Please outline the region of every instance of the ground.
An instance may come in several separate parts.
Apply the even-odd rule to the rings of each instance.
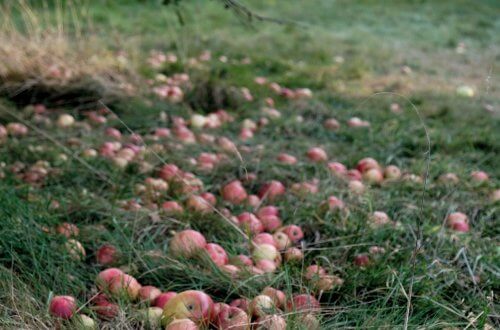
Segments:
[[[75,320],[61,321],[48,314],[50,300],[57,295],[74,295],[81,313],[91,316],[103,328],[140,328],[149,326],[140,312],[147,305],[119,297],[120,315],[111,321],[99,321],[91,299],[97,294],[95,276],[106,267],[96,262],[97,249],[108,243],[120,252],[114,264],[145,285],[153,285],[164,291],[204,290],[217,302],[229,302],[241,297],[253,298],[269,285],[284,291],[289,296],[311,292],[322,304],[317,316],[322,328],[446,328],[499,328],[498,294],[500,270],[499,227],[500,97],[498,71],[500,44],[500,7],[497,1],[296,1],[244,1],[253,12],[285,22],[249,21],[215,1],[182,0],[178,5],[163,6],[154,1],[32,1],[1,5],[0,94],[0,128],[0,323],[3,328],[76,328]],[[247,272],[234,279],[205,257],[181,258],[171,252],[172,236],[189,227],[202,233],[208,241],[220,244],[230,256],[250,254],[249,233],[231,221],[231,215],[258,211],[259,207],[225,201],[221,189],[232,180],[241,180],[248,194],[257,194],[265,183],[276,179],[286,186],[286,194],[274,200],[264,195],[262,205],[277,205],[283,224],[301,226],[305,238],[299,244],[305,259],[297,263],[283,261],[274,273],[259,276]],[[348,178],[332,173],[326,162],[339,162],[353,170],[367,156],[376,159],[382,168],[395,164],[403,172],[402,178],[371,184],[364,177],[365,192],[355,194]],[[165,164],[174,164],[202,181],[202,191],[215,194],[217,211],[193,210],[184,181],[168,180],[166,192],[151,183]],[[318,263],[330,274],[342,279],[343,283],[322,291],[304,276],[306,267]],[[216,128],[196,127],[193,115],[209,117],[222,108],[235,119]],[[458,211],[468,217],[468,232],[454,231],[448,217]],[[131,156],[125,151],[120,158],[109,142],[118,140],[139,149]],[[77,225],[79,232],[73,239],[55,232],[63,222]],[[329,160],[315,163],[306,156],[309,148],[322,147]],[[290,329],[307,327],[297,312],[284,314]],[[183,118],[197,142],[183,142],[177,117]],[[186,211],[169,215],[162,207],[164,201],[177,201]],[[161,97],[161,87],[179,85],[182,97]],[[389,225],[373,225],[373,212],[384,211],[390,219]],[[343,209],[329,209],[325,203],[331,195],[343,201]],[[292,165],[277,161],[279,153],[294,155],[298,161]],[[258,124],[251,138],[242,139],[241,128]],[[154,133],[159,126],[170,129],[170,136],[163,138]],[[77,121],[66,128],[60,115],[69,114]],[[352,127],[353,116],[369,123],[369,127]],[[72,247],[75,238],[87,253],[81,257]],[[323,123],[333,117],[340,127],[329,130]],[[306,182],[313,191],[298,191],[295,184]],[[359,265],[359,254],[368,257],[367,265]],[[488,174],[488,180],[478,180],[478,170]],[[19,131],[12,123],[24,124],[28,132]],[[200,166],[214,155],[213,165]],[[258,84],[256,77],[266,77],[266,84]],[[416,238],[421,237],[421,246],[415,251]],[[280,85],[272,91],[271,81]]]

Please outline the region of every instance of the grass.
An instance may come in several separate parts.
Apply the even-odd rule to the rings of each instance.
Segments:
[[[498,328],[499,251],[498,204],[490,201],[492,191],[499,188],[500,141],[498,59],[500,29],[497,19],[500,9],[496,1],[367,1],[361,2],[316,0],[307,2],[247,1],[251,8],[264,15],[298,21],[300,25],[278,25],[265,22],[248,27],[214,1],[181,1],[180,8],[186,25],[181,25],[172,7],[163,7],[152,1],[66,2],[51,1],[1,10],[12,19],[2,25],[0,52],[0,124],[22,121],[31,126],[27,137],[10,137],[0,144],[3,177],[0,182],[0,323],[3,328],[54,328],[57,322],[48,315],[48,301],[52,295],[73,294],[82,305],[97,293],[93,278],[104,268],[96,263],[95,252],[104,243],[114,244],[121,253],[119,265],[145,285],[155,285],[163,291],[204,290],[216,300],[228,302],[239,297],[253,297],[270,284],[290,294],[314,290],[303,278],[303,268],[315,261],[345,280],[344,285],[321,295],[321,328],[403,328],[410,282],[414,280],[409,328]],[[120,116],[107,122],[128,137],[129,133],[123,124],[144,135],[163,125],[160,113],[188,118],[194,113],[208,113],[222,106],[236,118],[236,124],[225,124],[209,134],[228,137],[238,144],[241,158],[228,153],[228,160],[209,172],[200,171],[188,160],[204,152],[222,152],[217,145],[181,145],[173,138],[161,143],[148,139],[144,160],[158,168],[166,161],[194,173],[203,181],[204,189],[218,196],[222,185],[251,171],[259,174],[256,182],[244,185],[249,192],[256,193],[263,182],[280,179],[287,186],[318,177],[321,185],[318,194],[301,196],[288,194],[276,202],[285,224],[299,224],[305,231],[303,264],[285,264],[274,274],[236,282],[204,260],[178,260],[169,255],[168,244],[174,231],[192,227],[225,248],[230,255],[249,252],[246,240],[218,215],[187,212],[174,217],[146,208],[136,212],[122,210],[119,201],[138,198],[135,187],[156,171],[141,173],[138,161],[121,170],[102,157],[83,161],[79,156],[85,148],[97,148],[107,139],[104,126],[60,128],[37,121],[27,104],[43,102],[51,109],[46,116],[54,123],[60,113],[70,113],[81,122],[88,122],[84,109],[100,107],[99,98]],[[323,146],[330,158],[352,168],[363,157],[375,157],[382,165],[395,164],[408,173],[426,175],[426,132],[413,107],[418,108],[431,142],[428,186],[403,181],[371,187],[360,197],[349,192],[346,182],[331,175],[325,165],[308,163],[304,153],[312,146]],[[174,104],[159,100],[143,80],[154,78],[160,71],[168,76],[185,71],[192,79],[183,102]],[[265,97],[273,97],[282,116],[261,129],[246,143],[238,139],[240,124],[246,117],[258,122]],[[81,262],[70,258],[63,236],[45,232],[65,221],[78,225],[87,256]],[[31,166],[39,160],[50,162],[49,176],[38,185],[28,184],[10,171],[15,162]],[[260,75],[289,88],[311,87],[312,99],[288,100],[253,82]],[[134,328],[147,327],[137,312],[142,306],[120,302],[124,312],[113,322],[99,322],[102,328]],[[454,234],[444,225],[446,215],[457,210],[468,214],[472,230],[466,234]],[[153,49],[177,54],[179,62],[153,70],[146,62]],[[385,247],[386,253],[373,257],[373,265],[361,269],[353,264],[353,257],[375,245]],[[367,218],[375,210],[385,211],[400,226],[374,229],[367,225]],[[332,194],[343,199],[350,213],[325,212],[318,206]],[[43,72],[55,63],[74,72],[73,80],[47,79]],[[413,271],[411,261],[418,219],[422,220],[423,243]],[[300,158],[296,166],[283,165],[274,160],[279,152],[287,152]],[[488,172],[491,181],[478,186],[468,178],[473,169]],[[370,128],[354,130],[345,124],[353,115],[371,122]],[[213,59],[199,66],[189,65],[189,60],[208,48]],[[322,128],[323,120],[335,116],[342,128],[333,132]],[[438,179],[442,173],[457,173],[460,184],[442,184]],[[463,85],[472,86],[476,94],[470,98],[457,95],[456,88]],[[250,88],[255,101],[244,103],[238,91],[242,87]],[[84,101],[95,81],[102,82],[91,104]],[[169,191],[162,199],[184,202],[186,196]],[[289,329],[302,327],[295,314],[288,318]],[[19,93],[33,78],[40,82],[26,94]],[[124,51],[129,59],[124,68],[116,52]],[[229,206],[234,215],[251,208],[243,206]],[[391,103],[398,103],[403,111],[397,114],[390,111]],[[466,52],[460,55],[455,49],[463,41]],[[133,94],[116,87],[131,84]],[[69,88],[72,92],[54,96],[54,92]],[[81,311],[96,317],[86,304]],[[402,74],[401,67],[410,66],[411,73]],[[217,59],[223,55],[230,60],[225,64]],[[39,91],[47,86],[54,87],[44,94]],[[112,91],[113,98],[102,98]],[[245,153],[242,146],[253,148]],[[241,63],[248,56],[250,64]],[[68,143],[78,138],[80,144]]]

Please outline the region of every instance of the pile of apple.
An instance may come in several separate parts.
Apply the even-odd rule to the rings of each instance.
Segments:
[[[222,330],[237,329],[286,329],[287,324],[286,317],[291,313],[298,315],[299,321],[311,329],[319,329],[319,321],[316,316],[321,310],[319,302],[311,294],[299,294],[287,299],[285,293],[271,287],[267,287],[258,295],[251,299],[241,298],[234,300],[230,304],[220,303],[214,303],[211,297],[202,291],[190,290],[178,293],[172,292],[161,292],[158,288],[151,286],[141,286],[136,279],[117,268],[108,268],[97,275],[96,284],[100,292],[89,301],[90,308],[103,320],[111,320],[117,317],[121,311],[118,301],[126,301],[136,304],[144,321],[155,327],[161,326],[169,330],[217,328]],[[72,319],[84,328],[95,329],[95,322],[91,317],[80,313],[75,298],[71,296],[54,296],[50,302],[49,311],[54,317],[65,320]],[[318,281],[318,286],[323,281],[340,281],[335,277],[327,277],[325,270],[318,266],[308,267],[306,277],[313,281]]]

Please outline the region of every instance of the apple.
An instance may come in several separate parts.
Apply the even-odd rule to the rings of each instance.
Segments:
[[[237,256],[230,259],[230,262],[238,266],[253,266],[253,262],[251,258],[245,255],[240,254],[240,255]]]
[[[280,290],[270,287],[265,287],[261,293],[263,295],[269,296],[273,301],[273,302],[278,308],[283,307],[284,307],[286,300],[286,296],[284,292]]]
[[[259,216],[259,219],[264,227],[264,230],[271,232],[272,232],[281,227],[282,226],[282,222],[280,218],[278,216],[274,215],[262,215],[264,216]]]
[[[305,277],[306,279],[310,280],[317,279],[322,276],[326,275],[326,270],[322,267],[318,265],[311,265],[306,268]]]
[[[161,169],[159,173],[159,176],[163,179],[167,181],[169,181],[175,178],[181,174],[180,170],[176,165],[172,164],[165,164]]]
[[[123,137],[122,136],[121,132],[117,129],[112,127],[107,127],[105,131],[105,135],[109,137],[114,139],[119,140]]]
[[[100,294],[94,297],[92,301],[94,305],[93,309],[100,318],[106,320],[110,320],[115,318],[118,314],[120,309],[118,305],[109,301],[108,297],[104,294]]]
[[[310,313],[302,316],[301,317],[301,324],[304,328],[305,329],[312,330],[316,330],[320,329],[320,323],[318,319],[314,314]]]
[[[139,291],[138,295],[140,301],[145,301],[149,303],[154,301],[163,293],[159,289],[153,286],[142,286]]]
[[[206,117],[202,115],[198,114],[193,114],[191,117],[190,123],[192,127],[197,128],[201,128],[206,125],[207,121]]]
[[[448,225],[448,226],[452,227],[454,223],[459,222],[463,222],[468,223],[469,221],[468,216],[461,212],[454,212],[449,214],[446,220]]]
[[[205,237],[197,231],[191,230],[184,230],[174,235],[174,236],[171,240],[169,245],[171,253],[175,256],[180,256],[188,258],[192,257],[198,253],[199,251],[204,249],[207,244]]]
[[[75,312],[77,308],[75,298],[71,296],[54,296],[51,300],[49,306],[49,311],[52,316],[64,319],[68,319],[72,317]]]
[[[256,245],[264,244],[268,244],[276,246],[276,243],[274,238],[273,235],[272,235],[268,233],[258,233],[252,240],[252,242]]]
[[[348,187],[351,193],[358,195],[360,195],[364,193],[366,189],[364,185],[361,181],[357,180],[353,180],[349,182]]]
[[[359,172],[363,173],[370,169],[380,169],[380,166],[376,160],[372,158],[368,157],[360,160],[357,165],[356,168]]]
[[[261,318],[258,318],[256,322],[257,324],[256,330],[286,330],[287,328],[287,324],[285,320],[282,316],[276,315],[268,315]]]
[[[255,316],[256,317],[263,317],[269,314],[274,314],[272,313],[276,312],[276,307],[273,301],[269,296],[265,295],[257,295],[250,303],[249,308],[251,312],[251,314]]]
[[[438,180],[443,183],[455,184],[459,182],[459,180],[458,176],[454,173],[446,173],[439,176]]]
[[[287,302],[287,310],[290,311],[313,312],[318,312],[320,309],[320,305],[318,301],[311,295],[307,294],[294,295],[293,299]]]
[[[253,251],[252,256],[254,261],[257,262],[261,260],[269,260],[274,261],[278,258],[279,254],[279,253],[275,246],[270,244],[260,244],[255,247]]]
[[[219,267],[224,272],[228,273],[232,277],[236,277],[240,271],[240,268],[237,266],[229,264],[226,264]]]
[[[313,281],[314,285],[315,288],[320,291],[328,291],[338,286],[341,286],[344,282],[340,277],[333,275],[322,275],[317,279]]]
[[[146,309],[141,311],[144,317],[147,321],[148,325],[155,327],[159,326],[160,324],[161,317],[163,312],[162,308],[156,307],[150,307]]]
[[[220,330],[249,330],[250,319],[245,311],[237,307],[226,305],[222,306],[217,318],[216,324]]]
[[[255,208],[259,206],[261,202],[260,198],[256,195],[249,195],[246,200],[246,204],[250,206]]]
[[[63,114],[59,116],[57,122],[57,126],[61,128],[65,128],[73,126],[73,125],[75,122],[75,121],[74,117],[68,114]]]
[[[24,124],[18,123],[10,123],[5,126],[8,133],[12,136],[23,136],[27,134],[28,132],[28,128]]]
[[[323,149],[318,147],[314,147],[310,149],[309,149],[307,153],[307,156],[311,161],[316,162],[323,162],[327,161],[328,157],[326,151]]]
[[[371,224],[376,227],[382,226],[387,224],[391,223],[391,219],[389,217],[385,212],[380,211],[376,211],[372,213],[372,214],[369,218]]]
[[[94,320],[90,317],[84,314],[79,314],[74,317],[76,325],[77,325],[77,329],[81,330],[85,330],[86,329],[91,330],[96,329],[96,324]]]
[[[344,209],[345,205],[343,201],[340,199],[334,196],[330,196],[327,201],[328,207],[331,210]]]
[[[255,267],[261,270],[262,270],[263,273],[271,273],[275,272],[277,268],[277,264],[273,261],[263,259],[265,260],[261,260],[257,261]]]
[[[303,239],[304,235],[301,228],[299,226],[295,225],[289,225],[284,227],[283,227],[279,230],[287,235],[293,243],[296,243]]]
[[[290,262],[298,262],[302,261],[304,257],[303,253],[300,249],[293,247],[287,249],[284,254],[285,261]]]
[[[227,264],[228,262],[228,256],[225,250],[220,245],[213,243],[209,243],[205,246],[205,250],[210,258],[217,266],[221,266]]]
[[[475,171],[471,172],[471,178],[473,182],[480,183],[487,182],[489,179],[489,177],[487,173],[482,171]]]
[[[246,191],[242,184],[240,180],[235,180],[225,185],[222,189],[222,195],[223,199],[233,204],[239,204],[243,202],[248,196]]]
[[[165,138],[170,137],[171,133],[169,129],[167,128],[160,127],[155,129],[154,136],[158,138]]]
[[[199,330],[199,328],[196,324],[196,323],[189,319],[174,319],[173,321],[168,324],[165,328],[165,330]]]
[[[384,175],[385,179],[391,180],[395,180],[400,178],[401,176],[401,171],[397,166],[393,165],[388,165],[384,170]]]
[[[369,265],[370,264],[370,260],[367,254],[359,254],[354,257],[354,264],[360,267],[365,267]]]
[[[382,171],[378,168],[373,168],[366,170],[362,175],[363,180],[371,184],[380,184],[384,179],[384,177]]]
[[[211,193],[207,192],[204,192],[200,194],[200,198],[201,196],[206,201],[213,206],[215,206],[217,202],[215,195]]]
[[[357,128],[358,127],[369,127],[370,125],[371,124],[367,121],[365,121],[357,117],[351,117],[347,122],[348,126],[351,127]]]
[[[279,216],[279,209],[275,206],[267,206],[260,208],[256,213],[256,214],[259,218],[265,216]]]
[[[273,181],[268,182],[262,186],[260,190],[258,195],[261,199],[266,198],[272,201],[273,200],[280,196],[284,194],[286,190],[284,185],[279,181],[275,180],[271,180]]]
[[[333,118],[328,118],[330,119],[326,119],[323,123],[323,126],[328,130],[334,131],[339,129],[340,128],[340,124],[337,120]]]
[[[327,166],[331,173],[338,176],[343,176],[347,174],[347,169],[345,165],[339,162],[329,162]]]
[[[276,232],[273,236],[274,241],[275,243],[274,245],[281,251],[291,247],[292,243],[292,242],[288,236],[288,235],[283,232]]]
[[[196,138],[193,132],[188,128],[184,126],[179,126],[174,128],[173,127],[173,132],[177,139],[186,144],[193,144],[196,142]]]
[[[349,180],[361,180],[362,178],[362,173],[356,169],[351,169],[347,171],[346,175]]]
[[[493,191],[490,196],[490,200],[493,202],[497,202],[500,201],[500,189],[497,189]]]
[[[228,304],[222,303],[218,302],[220,303],[214,303],[212,308],[210,312],[210,321],[212,324],[216,324],[217,322],[217,318],[219,314],[224,306],[229,306]]]
[[[86,254],[85,250],[83,246],[79,241],[72,239],[68,239],[66,243],[65,242],[65,247],[68,252],[68,253],[72,259],[79,261],[83,259],[86,255]]]
[[[206,200],[202,197],[197,195],[192,195],[188,197],[186,204],[187,208],[193,211],[201,213],[208,213],[212,211],[212,205]]]
[[[113,278],[111,281],[108,289],[110,293],[116,296],[125,295],[131,300],[134,300],[138,297],[141,286],[137,280],[133,277],[127,274],[121,274],[123,275]]]
[[[462,221],[455,221],[451,226],[451,227],[454,231],[461,232],[468,232],[469,230],[469,226],[468,222]]]
[[[157,299],[154,299],[153,306],[158,307],[163,309],[166,303],[171,299],[177,295],[177,293],[175,292],[170,291],[168,292],[162,293],[155,298]]]
[[[263,225],[259,219],[253,214],[248,212],[244,212],[238,216],[238,220],[241,227],[250,232],[254,234],[256,234],[261,233],[264,229]]]
[[[103,244],[98,250],[96,254],[97,263],[101,265],[108,265],[112,264],[116,262],[118,258],[118,252],[116,248],[112,245],[108,244]]]
[[[239,308],[247,313],[249,312],[249,308],[250,302],[248,299],[244,298],[240,298],[232,301],[229,305],[234,307],[238,307]]]
[[[250,139],[253,138],[254,134],[253,131],[247,128],[242,128],[240,132],[239,137],[242,141],[245,141]]]
[[[233,153],[238,151],[236,150],[238,150],[236,146],[231,140],[226,137],[221,137],[216,141],[218,142],[218,146],[223,150],[229,153]]]
[[[291,165],[293,165],[297,163],[297,158],[291,155],[284,153],[282,153],[278,155],[277,160],[281,163]]]
[[[97,287],[101,290],[108,290],[109,286],[113,280],[114,278],[121,277],[124,273],[123,271],[117,268],[108,268],[108,269],[101,271],[97,276],[96,281]]]
[[[180,293],[170,299],[164,306],[162,318],[162,324],[165,325],[169,324],[174,319],[180,319],[187,318],[199,324],[207,323],[210,317],[210,314],[213,307],[213,301],[207,294],[201,291],[193,290],[189,290]]]
[[[161,207],[166,214],[174,214],[181,213],[183,212],[183,208],[178,202],[174,201],[167,201],[163,203]]]
[[[77,226],[73,224],[65,222],[61,224],[56,228],[57,233],[61,234],[67,237],[67,238],[74,237],[79,235],[79,230]]]

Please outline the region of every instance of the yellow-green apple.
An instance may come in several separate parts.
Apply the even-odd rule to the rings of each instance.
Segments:
[[[292,242],[288,236],[288,235],[283,232],[277,232],[273,234],[273,238],[275,243],[275,246],[281,251],[291,247],[292,243]]]
[[[257,262],[261,260],[268,260],[275,261],[278,257],[279,253],[275,246],[270,244],[261,244],[254,247],[252,255],[254,261]]]
[[[198,324],[207,324],[210,318],[210,314],[213,307],[213,301],[206,293],[196,290],[188,290],[178,294],[169,300],[165,305],[163,309],[162,324],[165,325],[169,324],[174,319],[179,319],[186,318],[191,320]]]
[[[156,307],[163,308],[168,301],[172,298],[176,296],[178,294],[175,292],[170,291],[168,292],[162,293],[154,300],[153,305]]]
[[[277,308],[274,303],[272,299],[269,296],[265,295],[258,295],[250,302],[249,309],[252,315],[256,317],[263,317],[270,314],[274,314],[277,310]]]

